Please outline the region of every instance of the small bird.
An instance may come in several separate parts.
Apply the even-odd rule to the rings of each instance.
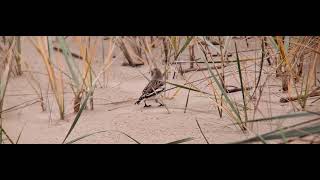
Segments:
[[[143,107],[149,107],[152,105],[148,105],[147,106],[146,101],[151,99],[151,97],[156,97],[152,100],[155,100],[155,102],[161,104],[158,106],[163,106],[163,104],[159,102],[157,96],[162,92],[165,90],[165,84],[163,81],[163,75],[159,69],[158,68],[154,68],[151,72],[151,79],[147,86],[146,86],[142,92],[142,94],[138,101],[134,104],[140,104],[141,101],[144,100],[145,106]]]

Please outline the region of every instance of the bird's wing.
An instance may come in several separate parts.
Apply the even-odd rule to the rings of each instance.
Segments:
[[[163,91],[165,90],[165,83],[161,81],[157,80],[151,80],[148,84],[144,89],[141,96],[137,102],[135,103],[138,104],[144,99],[146,99],[157,95]]]
[[[158,90],[163,91],[164,89],[164,82],[157,80],[151,80],[145,88],[142,93],[142,96],[148,96],[155,93],[155,92],[158,93],[159,93]]]

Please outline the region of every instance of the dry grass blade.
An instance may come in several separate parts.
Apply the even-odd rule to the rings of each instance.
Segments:
[[[0,75],[0,119],[1,117],[1,113],[3,105],[3,103],[6,91],[10,76],[12,61],[13,58],[12,55],[13,48],[15,44],[15,41],[13,41],[9,49],[7,50],[5,58],[7,60],[4,71]]]
[[[15,36],[16,42],[16,52],[15,50],[16,57],[15,55],[17,69],[16,69],[18,77],[19,76],[23,75],[22,74],[21,58],[21,36]]]
[[[197,119],[196,118],[196,122],[199,129],[201,133],[207,144],[210,144],[203,132],[201,128]]]
[[[46,67],[46,69],[48,73],[50,85],[55,97],[56,102],[58,106],[60,114],[60,119],[64,119],[64,99],[62,74],[61,70],[58,78],[54,70],[53,58],[51,53],[49,52],[53,52],[52,47],[52,42],[51,38],[49,38],[38,36],[40,37],[30,38],[31,44],[35,47],[37,51],[41,56],[42,60]],[[46,46],[47,47],[50,49],[46,50]],[[47,46],[45,44],[46,41],[47,45]]]
[[[194,138],[186,138],[184,139],[183,139],[171,142],[165,144],[180,144],[190,141],[194,140]]]
[[[32,88],[34,90],[38,97],[41,101],[41,105],[42,111],[45,111],[46,110],[45,106],[44,101],[42,90],[40,83],[36,77],[34,76],[34,72],[32,71],[30,71],[29,64],[28,66],[27,62],[23,61],[23,62],[25,66],[26,70],[25,72],[27,72],[26,75],[27,80]]]
[[[35,99],[26,101],[17,105],[11,107],[0,111],[0,115],[2,112],[3,114],[6,113],[20,109],[30,106],[36,103],[40,102],[41,101],[37,98]]]

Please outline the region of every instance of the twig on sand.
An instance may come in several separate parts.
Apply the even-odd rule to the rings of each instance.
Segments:
[[[311,102],[311,104],[312,104],[320,100],[320,98],[317,99]]]
[[[128,62],[124,62],[123,61],[122,66],[126,66],[137,67],[144,65],[144,63],[135,63],[129,64]]]
[[[2,128],[1,129],[2,131],[7,138],[10,142],[12,144],[14,144],[14,142],[8,135],[6,131]]]
[[[228,93],[232,93],[240,91],[242,91],[242,88],[236,87],[232,89],[226,89],[227,94]],[[253,89],[253,87],[246,87],[246,89],[245,87],[246,91]]]
[[[75,53],[71,52],[70,52],[72,56],[72,57],[77,58],[83,60],[83,57]],[[57,47],[53,47],[54,50],[59,52],[61,53],[64,51],[62,49]]]
[[[187,98],[185,106],[184,113],[186,113],[187,108],[189,100],[190,93],[190,89],[189,89]]]
[[[135,101],[138,99],[136,98],[134,99],[130,99],[116,102],[113,102],[101,104],[95,104],[98,105],[117,105],[126,103],[130,102]]]
[[[195,71],[205,71],[209,69],[207,68],[188,68],[190,69],[180,70],[180,73],[187,73]],[[213,69],[218,68],[216,69],[220,69],[223,67],[221,66],[218,66],[214,67],[210,67]]]
[[[286,103],[291,101],[295,101],[299,99],[304,98],[304,96],[298,96],[296,97],[291,97],[281,98],[280,101],[282,103]],[[313,97],[320,96],[320,91],[312,91],[311,93],[306,96],[308,97]],[[319,89],[318,87],[317,89]]]

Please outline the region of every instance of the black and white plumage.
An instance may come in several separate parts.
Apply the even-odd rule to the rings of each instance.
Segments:
[[[144,89],[142,92],[142,94],[138,100],[135,104],[140,104],[141,101],[144,100],[145,104],[144,108],[145,107],[149,107],[152,105],[148,105],[147,106],[146,101],[152,97],[154,97],[154,100],[162,106],[164,105],[158,101],[157,96],[159,96],[165,89],[165,84],[163,81],[163,75],[159,69],[157,68],[156,68],[151,71],[151,76],[152,78],[148,84]]]

